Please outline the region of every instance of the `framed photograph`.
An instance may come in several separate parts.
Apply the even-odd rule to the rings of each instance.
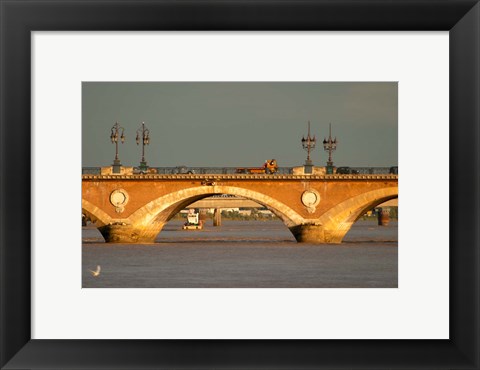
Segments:
[[[398,82],[230,82],[226,81],[206,82],[91,82],[82,82],[82,240],[82,288],[398,288]],[[125,117],[125,122],[102,125],[116,115]],[[38,50],[48,35],[40,35],[35,38]],[[203,35],[195,41],[207,44],[209,36]],[[255,35],[250,47],[264,38]],[[136,117],[143,117],[143,121],[131,127]],[[321,129],[325,135],[322,144],[318,138]],[[304,122],[296,122],[306,115],[313,116]],[[175,45],[185,43],[181,34]],[[238,38],[233,37],[229,45],[238,44]],[[439,124],[447,131],[448,121]],[[327,118],[336,119],[334,124],[326,122]],[[271,46],[269,54],[277,54]],[[160,37],[159,44],[168,40]]]
[[[1,230],[1,368],[271,368],[479,368],[478,194],[479,180],[479,76],[480,6],[477,1],[387,2],[251,2],[87,1],[1,1]],[[399,192],[402,218],[397,224]]]

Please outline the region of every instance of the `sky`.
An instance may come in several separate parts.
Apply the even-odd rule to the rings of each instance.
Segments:
[[[334,166],[383,167],[397,166],[398,160],[398,86],[395,82],[82,82],[82,167],[98,167],[111,165],[115,156],[115,145],[110,142],[111,127],[117,122],[125,129],[126,142],[119,145],[119,157],[123,166],[138,166],[141,159],[141,148],[134,139],[143,121],[150,132],[150,145],[145,147],[147,165],[154,167],[173,167],[182,165],[194,167],[217,167],[260,166],[268,159],[276,159],[280,167],[302,166],[308,153],[302,148],[301,138],[307,135],[307,121],[311,126],[311,136],[316,135],[317,145],[310,155],[315,166],[325,166],[329,155],[323,148],[323,139],[328,136],[330,122],[332,126],[332,136],[337,138],[337,148],[333,155]]]

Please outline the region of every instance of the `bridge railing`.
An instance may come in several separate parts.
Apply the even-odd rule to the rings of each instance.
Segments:
[[[152,167],[157,170],[158,174],[187,174],[191,173],[196,174],[235,174],[238,167]],[[294,170],[290,167],[279,167],[277,173],[282,174],[292,174]]]
[[[358,174],[387,174],[391,173],[392,169],[392,167],[352,167],[350,168],[358,172]]]
[[[191,174],[189,173],[198,174],[236,174],[236,167],[181,167],[149,167],[156,170],[158,174]],[[381,174],[398,173],[398,167],[348,167],[350,174]],[[97,175],[101,175],[101,167],[82,167],[82,174]],[[293,174],[293,167],[279,167],[277,173],[278,174]],[[134,173],[140,173],[140,170],[136,167],[134,167]]]
[[[101,167],[82,167],[82,174],[100,175],[101,173]]]

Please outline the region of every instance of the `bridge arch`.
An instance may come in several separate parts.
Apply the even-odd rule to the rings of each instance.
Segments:
[[[367,211],[384,202],[398,197],[398,187],[389,187],[375,190],[357,195],[337,205],[326,212],[319,218],[318,223],[323,226],[325,237],[325,242],[334,243],[340,243],[353,224]]]
[[[102,210],[94,205],[90,202],[84,199],[82,199],[82,213],[83,213],[89,217],[93,224],[94,222],[97,227],[99,227],[104,226],[109,224],[112,220],[110,216]]]
[[[167,194],[152,201],[132,214],[128,219],[133,223],[141,222],[145,225],[155,223],[163,225],[182,209],[199,200],[217,194],[229,194],[239,196],[250,199],[266,207],[274,212],[284,223],[288,228],[301,222],[303,219],[299,214],[283,203],[265,194],[255,191],[238,187],[228,186],[205,186],[203,187],[198,187],[181,190]]]

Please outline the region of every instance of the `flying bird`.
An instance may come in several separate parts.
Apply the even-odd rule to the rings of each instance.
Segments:
[[[93,277],[98,277],[100,274],[101,269],[100,265],[97,265],[97,267],[95,271],[91,270],[90,271]]]

